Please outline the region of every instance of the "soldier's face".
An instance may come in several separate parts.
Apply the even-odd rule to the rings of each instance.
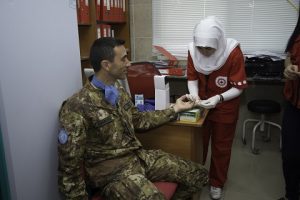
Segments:
[[[127,57],[127,53],[125,48],[122,44],[122,46],[116,46],[114,49],[115,55],[114,62],[113,62],[111,67],[110,68],[110,73],[116,80],[119,79],[125,79],[127,76],[127,69],[130,65],[130,62]]]

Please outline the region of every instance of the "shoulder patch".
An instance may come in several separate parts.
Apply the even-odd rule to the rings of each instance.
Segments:
[[[67,132],[63,129],[61,129],[58,135],[58,142],[61,144],[66,144],[68,140],[68,136]]]
[[[129,101],[125,103],[123,107],[126,111],[131,107],[132,102],[130,101]]]
[[[96,125],[97,127],[101,127],[113,121],[112,117],[110,116],[107,117],[97,122]]]

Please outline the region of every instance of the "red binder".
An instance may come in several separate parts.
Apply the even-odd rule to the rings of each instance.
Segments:
[[[112,22],[113,15],[114,9],[113,11],[114,7],[114,0],[107,0],[111,3],[108,4],[110,5],[109,12],[108,21],[111,22]]]
[[[97,25],[97,39],[101,38],[102,37],[101,30],[101,26],[99,25]]]
[[[95,0],[96,10],[96,20],[100,21],[101,19],[101,0]]]
[[[100,17],[101,15],[100,20],[103,21],[109,21],[110,9],[110,0],[101,0],[101,13]]]
[[[98,24],[97,27],[97,38],[107,37],[111,37],[111,26],[107,24]]]
[[[122,15],[122,0],[117,0],[118,4],[117,16],[117,20],[118,22],[122,22],[121,13]]]
[[[121,18],[121,22],[126,22],[125,16],[126,8],[126,0],[121,0],[122,2]]]
[[[78,24],[88,24],[90,23],[89,8],[89,1],[87,0],[77,0],[77,14]]]
[[[111,22],[115,22],[116,20],[116,3],[117,5],[116,0],[111,0],[111,11],[110,20]]]
[[[112,37],[111,30],[111,25],[106,24],[108,25],[106,25],[107,37]]]
[[[114,29],[111,29],[111,37],[115,38],[113,37],[115,37],[115,33]]]
[[[119,22],[119,8],[120,10],[119,0],[115,0],[116,5],[115,8],[115,21],[118,22]]]

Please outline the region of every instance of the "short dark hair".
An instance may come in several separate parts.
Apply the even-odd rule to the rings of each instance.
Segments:
[[[101,68],[101,62],[104,60],[108,60],[112,62],[114,61],[115,54],[114,51],[114,47],[124,45],[125,41],[123,40],[110,37],[103,37],[105,38],[100,38],[95,40],[91,47],[90,52],[90,62],[95,72],[98,72]]]

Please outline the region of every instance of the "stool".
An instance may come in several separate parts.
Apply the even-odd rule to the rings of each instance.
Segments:
[[[246,124],[249,122],[257,122],[254,126],[252,132],[252,142],[251,149],[253,154],[259,154],[259,149],[255,147],[255,140],[256,130],[259,126],[260,130],[260,131],[264,131],[265,125],[266,124],[268,124],[268,131],[267,138],[264,140],[265,142],[270,141],[270,127],[271,125],[278,128],[281,132],[281,127],[279,124],[269,121],[265,120],[265,115],[268,114],[273,114],[281,112],[281,108],[280,104],[272,100],[258,99],[260,100],[254,100],[250,101],[247,105],[248,109],[252,112],[260,114],[261,118],[259,119],[246,119],[243,124],[243,130],[242,141],[244,145],[246,144],[245,133]],[[280,136],[280,150],[281,148],[281,138]]]

